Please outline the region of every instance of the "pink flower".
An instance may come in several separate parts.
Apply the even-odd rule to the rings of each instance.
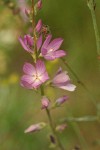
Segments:
[[[55,105],[59,106],[68,100],[68,96],[63,96],[59,98],[58,98],[55,103]]]
[[[46,96],[45,95],[42,99],[42,109],[44,109],[48,108],[50,102]]]
[[[42,27],[42,20],[40,19],[37,24],[35,28],[38,33],[41,31]]]
[[[19,39],[19,40],[23,48],[28,52],[33,54],[34,52],[34,43],[33,39],[34,41],[33,37],[32,37],[29,35],[25,35],[23,40],[20,36]],[[39,50],[42,44],[42,36],[41,34],[37,40],[37,44],[36,42],[37,48],[37,52]]]
[[[59,50],[60,47],[63,41],[63,39],[61,38],[57,38],[52,41],[51,42],[52,35],[49,34],[43,44],[41,49],[41,53],[44,58],[48,60],[53,60],[57,58],[65,56],[66,54],[64,50]]]
[[[49,79],[48,73],[47,73],[44,62],[40,60],[38,60],[35,65],[34,67],[33,65],[29,63],[25,63],[24,67],[23,65],[23,70],[25,74],[25,75],[22,76],[21,81],[21,85],[26,88],[28,89],[32,89],[34,88],[36,89],[47,80]]]
[[[29,133],[39,131],[45,127],[46,125],[44,122],[40,122],[42,123],[34,124],[28,127],[25,131],[25,133]]]
[[[62,71],[62,70],[60,67],[59,70],[58,70],[56,75],[55,76],[52,81],[53,86],[55,86],[62,89],[70,91],[74,91],[76,87],[75,85],[71,84],[71,82],[69,76],[68,76],[66,71]]]
[[[25,35],[23,39],[20,37],[19,36],[19,40],[23,48],[28,52],[33,53],[33,43],[34,45],[33,41],[33,37],[32,37],[29,35]]]

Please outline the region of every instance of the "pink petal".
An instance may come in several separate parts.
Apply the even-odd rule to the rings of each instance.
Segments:
[[[59,88],[70,91],[74,91],[76,87],[75,85],[68,83],[70,84],[68,84],[65,86],[60,86]]]
[[[28,89],[33,89],[33,86],[27,82],[22,80],[20,83],[21,86]]]
[[[19,37],[19,41],[24,49],[27,51],[29,51],[28,47],[26,45],[21,37]]]
[[[65,71],[59,74],[54,77],[53,82],[54,84],[65,83],[69,81],[70,81],[70,79],[68,75],[67,75]]]
[[[45,71],[46,70],[44,62],[40,60],[39,59],[36,63],[36,69],[38,76],[42,75]]]
[[[20,37],[19,36],[19,41],[24,49],[28,52],[33,53],[33,50],[28,47],[25,43],[23,39]]]
[[[40,130],[40,128],[39,124],[35,124],[33,125],[32,125],[25,130],[25,133],[28,133],[38,131]]]
[[[37,79],[33,82],[32,86],[36,89],[43,83],[38,79]]]
[[[45,56],[47,53],[47,49],[43,48],[41,50],[42,56]]]
[[[49,79],[48,73],[46,71],[42,76],[41,74],[41,79],[40,79],[43,83],[47,80]]]
[[[47,60],[54,60],[55,58],[55,56],[54,51],[49,51],[46,49],[44,49],[44,53],[46,53],[46,54],[43,55],[43,57]],[[47,53],[45,52],[47,51]]]
[[[29,63],[25,63],[23,67],[24,74],[25,73],[29,75],[36,75],[36,71],[34,66],[33,65]]]
[[[55,59],[54,55],[44,55],[44,57],[46,60],[50,60],[51,61]]]
[[[35,76],[23,75],[21,79],[21,81],[24,81],[28,83],[28,84],[32,84],[35,80],[37,78],[33,77]]]
[[[57,38],[55,39],[49,44],[47,48],[48,50],[53,49],[54,51],[59,49],[59,48],[61,45],[63,41],[63,39],[61,38]]]
[[[56,51],[50,51],[52,52],[48,51],[47,54],[43,55],[43,53],[42,54],[44,57],[45,59],[50,60],[54,60],[60,57],[62,57],[66,55],[66,54],[63,50],[60,50]],[[46,50],[44,48],[43,51],[45,54],[46,52]]]
[[[25,133],[29,133],[42,130],[46,125],[44,122],[39,122],[41,123],[34,124],[28,127],[25,131]]]
[[[41,49],[42,51],[42,48],[46,48],[48,45],[52,37],[52,35],[50,33],[46,38],[46,39],[43,44]]]
[[[66,52],[62,50],[58,50],[54,52],[55,59],[58,58],[62,57],[66,55]]]
[[[37,50],[39,50],[42,44],[42,36],[41,34],[37,41]]]
[[[42,20],[40,19],[37,24],[35,29],[36,29],[37,32],[41,32],[40,31],[42,27]]]
[[[25,35],[24,37],[24,41],[26,45],[33,46],[33,37],[32,37],[29,35]]]

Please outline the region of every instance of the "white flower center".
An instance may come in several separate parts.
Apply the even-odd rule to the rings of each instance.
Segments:
[[[39,77],[36,73],[35,78],[35,80],[41,80],[42,76],[40,75]]]
[[[49,48],[49,53],[53,51],[53,48],[51,48],[50,50]]]

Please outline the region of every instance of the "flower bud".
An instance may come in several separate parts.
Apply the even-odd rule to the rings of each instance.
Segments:
[[[60,124],[62,125],[58,125],[56,128],[56,132],[57,131],[61,132],[67,128],[67,124]]]
[[[25,8],[25,13],[27,16],[28,17],[29,17],[31,12],[30,9]]]
[[[44,109],[48,108],[50,102],[47,97],[44,96],[42,99],[42,109]]]
[[[42,7],[42,0],[37,0],[39,1],[35,4],[34,9],[35,15],[37,15],[37,14]]]
[[[36,124],[34,124],[32,125],[27,128],[24,133],[29,133],[39,131],[45,127],[47,125],[43,122]]]
[[[39,0],[37,3],[37,7],[39,11],[42,7],[42,0]]]
[[[65,102],[68,98],[68,96],[63,96],[59,98],[58,98],[55,103],[56,106],[59,106]]]

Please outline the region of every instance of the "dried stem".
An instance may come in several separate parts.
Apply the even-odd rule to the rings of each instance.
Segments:
[[[54,124],[52,120],[51,114],[49,109],[47,107],[46,111],[48,118],[50,127],[54,137],[55,137],[56,143],[57,141],[57,145],[59,149],[60,150],[65,150],[61,143],[57,134],[55,130],[55,128]],[[41,95],[44,96],[44,90],[42,85],[41,90]]]
[[[99,32],[96,19],[95,12],[95,7],[96,5],[95,0],[88,0],[88,6],[91,12],[91,13],[93,24],[95,35],[96,40],[97,52],[100,57],[100,39]]]

